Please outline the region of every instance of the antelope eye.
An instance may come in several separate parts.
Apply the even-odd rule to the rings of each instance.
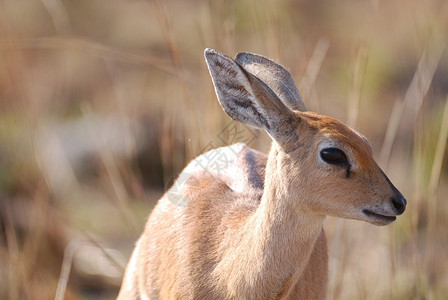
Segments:
[[[339,165],[342,164],[346,164],[348,163],[347,158],[344,152],[341,150],[337,148],[326,148],[321,150],[320,155],[323,161],[324,161],[329,164]]]

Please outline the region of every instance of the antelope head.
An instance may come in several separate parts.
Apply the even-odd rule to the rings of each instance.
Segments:
[[[277,180],[274,184],[278,187],[278,193],[288,194],[292,207],[303,213],[323,216],[327,215],[366,221],[376,225],[386,225],[392,222],[405,211],[406,200],[390,181],[374,160],[371,147],[366,138],[352,129],[335,119],[307,111],[290,73],[281,66],[261,56],[248,53],[239,53],[234,60],[214,50],[206,49],[205,56],[218,98],[225,112],[234,119],[266,131],[273,140],[273,149],[270,156],[275,156],[270,173],[266,172],[266,181]]]

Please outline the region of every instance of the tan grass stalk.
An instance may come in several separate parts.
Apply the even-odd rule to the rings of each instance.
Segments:
[[[364,42],[357,47],[356,53],[356,58],[351,67],[351,80],[349,92],[348,103],[348,108],[347,125],[351,127],[355,128],[357,123],[359,113],[359,109],[361,97],[361,92],[364,76],[367,61],[368,53],[368,45]]]
[[[8,289],[8,295],[9,299],[19,299],[19,294],[20,278],[19,273],[21,269],[19,257],[19,247],[16,232],[14,228],[9,201],[5,201],[3,206],[4,212],[5,232],[5,236],[7,245],[8,255],[7,254],[8,262],[8,283],[7,281]]]
[[[63,259],[61,271],[59,278],[56,292],[55,296],[55,300],[62,300],[64,299],[68,281],[75,252],[86,242],[82,240],[76,239],[69,242],[65,249]]]
[[[390,116],[385,136],[383,144],[380,153],[380,160],[385,168],[388,168],[390,156],[392,151],[392,147],[396,137],[398,130],[403,111],[405,102],[401,100],[396,100],[392,109],[392,112]]]
[[[302,79],[299,85],[299,89],[304,100],[306,101],[309,97],[314,86],[317,77],[321,68],[323,62],[325,58],[330,45],[328,38],[321,37],[318,41],[315,47],[312,55],[308,63],[305,74]]]
[[[446,100],[438,138],[428,186],[427,218],[426,238],[426,242],[425,246],[426,250],[426,265],[428,274],[430,277],[435,266],[433,265],[438,260],[435,256],[436,240],[437,209],[438,195],[438,186],[447,142],[448,134],[448,95]],[[430,280],[428,286],[430,293],[434,293],[431,282]]]

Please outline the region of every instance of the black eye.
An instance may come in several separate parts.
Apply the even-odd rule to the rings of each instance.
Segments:
[[[324,161],[329,164],[339,165],[342,164],[346,164],[348,163],[347,158],[343,151],[337,148],[326,148],[321,150],[320,155],[323,161]]]

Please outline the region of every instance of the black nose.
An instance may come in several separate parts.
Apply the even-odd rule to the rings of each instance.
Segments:
[[[381,171],[384,176],[384,177],[388,183],[389,183],[391,188],[395,195],[390,199],[395,209],[396,209],[397,215],[401,215],[405,210],[407,202],[403,195],[399,192],[397,188],[393,185],[387,176]]]
[[[398,215],[401,215],[405,210],[407,202],[405,198],[400,194],[397,195],[391,198],[391,200],[396,210]]]

